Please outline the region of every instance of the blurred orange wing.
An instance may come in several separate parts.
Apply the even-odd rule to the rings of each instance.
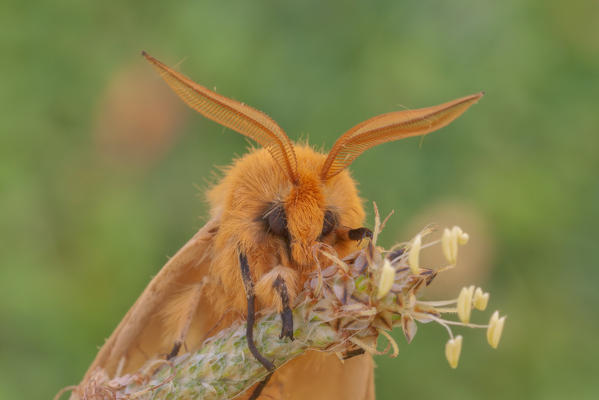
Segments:
[[[388,113],[374,117],[357,125],[345,133],[338,139],[329,153],[321,171],[321,177],[326,180],[336,175],[349,165],[361,154],[370,148],[383,143],[414,136],[424,135],[448,125],[482,97],[483,92],[454,100],[437,106],[413,110],[406,110]]]

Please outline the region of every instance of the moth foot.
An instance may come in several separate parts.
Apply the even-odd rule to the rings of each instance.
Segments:
[[[358,241],[360,242],[366,238],[371,239],[373,238],[373,234],[371,230],[365,227],[360,227],[362,228],[350,229],[348,232],[348,237],[352,240]]]
[[[275,368],[273,362],[264,357],[257,348],[254,341],[255,306],[254,284],[251,277],[249,264],[246,255],[240,252],[239,258],[241,273],[246,293],[247,307],[246,336],[248,347],[251,353],[256,359],[259,362],[264,366],[267,371],[273,372]]]
[[[290,303],[288,289],[283,278],[279,275],[275,280],[273,284],[274,289],[277,291],[280,297],[282,305],[282,309],[280,313],[281,318],[282,322],[282,328],[280,336],[280,339],[287,337],[292,340],[294,340],[293,333],[294,328],[292,311],[291,311],[289,303]]]
[[[271,372],[256,386],[248,400],[255,400],[259,397],[265,386],[266,386],[273,374],[273,372]]]
[[[181,341],[176,341],[171,351],[167,356],[167,360],[170,360],[178,355],[179,351],[181,347],[182,343]]]
[[[359,349],[350,350],[344,353],[343,352],[342,358],[343,360],[347,360],[356,356],[357,356],[361,355],[365,353],[365,350],[361,348],[357,348]]]

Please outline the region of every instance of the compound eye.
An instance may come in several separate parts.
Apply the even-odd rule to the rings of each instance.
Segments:
[[[321,238],[331,233],[333,229],[337,226],[337,220],[336,216],[332,211],[328,210],[325,213],[323,222],[323,226],[321,234]]]
[[[285,213],[283,208],[279,206],[274,208],[265,215],[265,219],[267,220],[268,228],[272,233],[278,236],[284,237],[288,237],[287,225],[287,221]]]

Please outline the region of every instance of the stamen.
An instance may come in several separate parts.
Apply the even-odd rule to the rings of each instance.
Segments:
[[[453,333],[449,325],[462,325],[458,323],[452,323],[452,321],[448,321],[432,316],[430,316],[431,320],[432,320],[436,322],[445,328],[448,332],[449,336],[453,339]]]
[[[445,354],[448,361],[450,365],[453,369],[457,368],[460,356],[462,344],[463,337],[459,335],[454,338],[449,340],[446,344],[445,349]]]
[[[489,297],[489,293],[484,293],[480,287],[478,287],[475,291],[473,300],[473,304],[474,308],[479,309],[477,310],[484,311],[486,308],[488,303]]]
[[[381,270],[381,274],[378,286],[377,296],[377,300],[383,298],[390,290],[394,282],[395,278],[395,269],[391,265],[390,261],[386,258]]]
[[[440,306],[444,306],[453,304],[457,303],[457,299],[453,299],[455,300],[437,301],[422,301],[418,300],[418,304],[428,305],[431,306],[435,307]]]
[[[481,329],[486,329],[490,326],[489,325],[485,325],[469,323],[462,323],[464,322],[446,320],[436,317],[429,315],[428,314],[429,319],[433,320],[441,325],[446,326],[450,325],[453,326],[458,326],[470,328]]]
[[[451,231],[446,227],[443,232],[442,238],[441,240],[443,253],[447,261],[451,264],[455,264],[456,260],[455,253],[457,247],[454,242],[454,238]]]
[[[490,346],[496,349],[498,345],[501,338],[503,328],[506,317],[504,316],[500,318],[497,310],[492,315],[488,326],[487,335],[487,339]]]
[[[454,226],[451,232],[453,236],[457,239],[457,243],[461,245],[465,245],[469,240],[469,235],[462,230],[459,226]]]
[[[422,243],[421,236],[419,233],[414,239],[411,246],[408,259],[410,268],[413,274],[417,274],[420,272],[419,263],[419,255]]]
[[[421,250],[423,250],[429,247],[431,247],[441,242],[442,241],[438,239],[433,241],[432,241],[425,244],[421,245]]]
[[[465,323],[469,323],[471,313],[472,305],[472,300],[474,292],[474,285],[469,287],[464,287],[461,291],[458,298],[457,307],[457,312],[459,317],[461,321]]]
[[[458,311],[458,309],[456,308],[450,307],[452,308],[436,307],[435,308],[436,310],[441,313],[457,313]]]
[[[455,226],[450,230],[445,228],[441,239],[443,254],[450,264],[455,264],[457,261],[458,249],[458,245],[465,245],[469,239],[469,235],[463,231],[459,226]]]
[[[455,265],[458,260],[458,234],[462,230],[455,225],[452,230],[445,228],[441,242],[443,246],[443,253],[445,257],[449,263]]]

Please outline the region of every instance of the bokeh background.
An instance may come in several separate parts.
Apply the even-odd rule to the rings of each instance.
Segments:
[[[483,332],[463,330],[464,346],[459,368],[451,371],[443,355],[446,332],[439,326],[422,326],[412,345],[397,335],[401,347],[398,359],[377,358],[377,398],[450,399],[599,399],[599,348],[597,226],[599,215],[599,2],[590,0],[420,1],[332,2],[105,1],[97,2],[4,0],[0,6],[0,233],[0,399],[48,399],[62,387],[79,381],[98,349],[159,267],[204,223],[207,212],[202,195],[218,166],[245,152],[247,141],[186,109],[139,55],[143,49],[207,86],[269,112],[293,138],[308,137],[312,144],[329,148],[340,133],[368,117],[406,107],[425,107],[485,89],[486,97],[444,131],[371,149],[351,166],[368,208],[375,199],[383,213],[396,210],[382,239],[384,245],[407,239],[427,223],[461,224],[473,237],[461,254],[459,268],[436,282],[433,295],[454,295],[462,284],[477,283],[492,291],[490,309],[475,318],[484,323],[495,308],[509,315],[499,350],[487,347]]]

